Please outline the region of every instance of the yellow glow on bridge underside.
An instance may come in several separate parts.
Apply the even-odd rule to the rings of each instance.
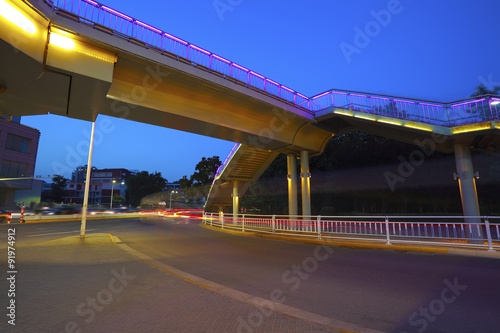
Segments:
[[[64,31],[57,29],[53,29],[50,34],[50,45],[55,46],[64,50],[73,51],[98,60],[110,63],[114,63],[116,59],[115,55],[82,42],[74,39],[68,34]]]
[[[402,123],[397,121],[387,120],[383,119],[379,119],[376,121],[383,123],[399,126],[402,126]]]
[[[406,127],[411,128],[419,130],[432,132],[433,130],[432,128],[420,125],[409,123],[403,125]]]
[[[0,15],[9,21],[25,31],[30,34],[34,34],[37,30],[35,24],[23,13],[11,4],[4,0],[0,0]]]
[[[344,111],[340,111],[336,110],[335,112],[334,110],[334,113],[347,116],[353,116],[353,114],[349,112]]]
[[[375,118],[363,115],[354,115],[354,117],[367,120],[374,121],[377,119]]]
[[[452,129],[452,134],[455,134],[464,133],[477,131],[490,129],[492,128],[492,124],[481,124],[479,125],[468,125],[457,127]]]
[[[67,50],[74,50],[76,47],[75,42],[69,37],[56,33],[51,33],[50,36],[50,44]]]

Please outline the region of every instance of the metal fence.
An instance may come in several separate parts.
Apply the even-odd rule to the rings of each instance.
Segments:
[[[316,112],[328,108],[333,107],[358,111],[394,118],[450,127],[454,126],[491,121],[495,121],[500,120],[499,107],[500,99],[492,95],[485,95],[449,103],[437,102],[366,93],[337,90],[330,90],[311,98],[311,111]]]
[[[394,242],[408,242],[430,244],[451,244],[459,246],[477,246],[486,248],[492,251],[500,246],[500,217],[492,217],[482,216],[474,217],[452,216],[306,216],[304,220],[303,216],[263,215],[243,214],[234,219],[232,214],[204,213],[203,218],[204,224],[221,228],[297,237],[311,237],[319,239],[335,239],[374,240],[390,244]]]
[[[445,103],[341,90],[331,90],[310,98],[255,72],[152,26],[97,2],[90,0],[44,0],[47,4],[51,6],[54,12],[93,26],[93,27],[140,45],[183,60],[192,65],[220,75],[225,78],[239,83],[300,107],[313,113],[331,107],[350,109],[367,113],[445,126],[452,126],[496,120],[500,120],[498,106],[499,98],[494,96],[486,96],[449,103]]]

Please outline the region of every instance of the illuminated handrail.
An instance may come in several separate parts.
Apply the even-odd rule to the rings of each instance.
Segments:
[[[500,120],[499,105],[500,97],[493,95],[484,95],[447,103],[407,98],[384,95],[340,90],[329,90],[329,91],[319,94],[310,98],[311,110],[315,113],[322,110],[333,107],[365,112],[373,114],[414,121],[450,127],[454,126],[487,121],[496,121]]]
[[[500,241],[500,216],[329,216],[311,215],[307,216],[295,215],[266,215],[241,213],[237,215],[220,213],[218,214],[203,212],[203,223],[218,227],[240,231],[248,231],[265,234],[276,234],[287,237],[303,237],[323,239],[342,239],[384,242],[389,246],[393,242],[442,245],[446,244],[456,246],[484,248],[490,251],[500,248],[497,242]],[[473,239],[473,243],[463,242]]]
[[[312,97],[308,97],[242,66],[161,30],[129,16],[93,0],[44,0],[57,13],[65,14],[70,13],[74,17],[97,28],[102,28],[117,36],[142,45],[146,47],[170,54],[188,61],[194,66],[207,69],[224,77],[269,94],[269,95],[291,103],[313,113],[332,107],[349,109],[374,114],[443,126],[454,126],[487,121],[500,120],[499,105],[494,101],[500,101],[500,96],[487,95],[460,101],[445,103],[383,95],[341,90],[330,90]]]

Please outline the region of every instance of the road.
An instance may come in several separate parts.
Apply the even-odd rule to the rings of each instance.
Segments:
[[[406,253],[390,251],[337,248],[237,235],[212,230],[202,227],[197,220],[146,217],[141,218],[94,220],[87,221],[87,233],[109,233],[119,237],[123,242],[138,251],[181,270],[203,278],[253,295],[272,300],[317,314],[385,332],[500,332],[500,261],[493,259],[444,255]],[[79,234],[79,221],[14,225],[17,231],[17,246],[21,247]],[[0,248],[5,248],[6,225],[0,225],[1,238]]]

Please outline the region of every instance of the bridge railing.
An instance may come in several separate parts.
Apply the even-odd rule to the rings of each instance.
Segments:
[[[120,37],[152,49],[175,56],[179,59],[186,60],[192,64],[209,70],[226,78],[263,92],[268,93],[277,98],[296,105],[310,111],[310,99],[303,95],[262,75],[179,38],[95,1],[89,0],[44,0],[47,4],[51,6],[54,12],[73,18]]]
[[[492,250],[500,247],[500,216],[491,217],[483,216],[472,217],[454,216],[307,216],[269,215],[242,214],[235,218],[230,214],[204,213],[203,218],[203,223],[215,227],[251,232],[274,234],[293,237],[305,237],[323,239],[369,240],[384,242],[388,244],[396,243],[441,244],[452,244],[458,246],[477,246]]]
[[[500,120],[498,107],[499,97],[492,95],[485,95],[449,103],[404,98],[392,96],[340,90],[330,90],[311,98],[311,111],[316,112],[328,108],[334,107],[359,111],[406,120],[410,120],[437,125],[446,126],[454,126],[473,123],[477,123],[485,121],[496,121]]]

